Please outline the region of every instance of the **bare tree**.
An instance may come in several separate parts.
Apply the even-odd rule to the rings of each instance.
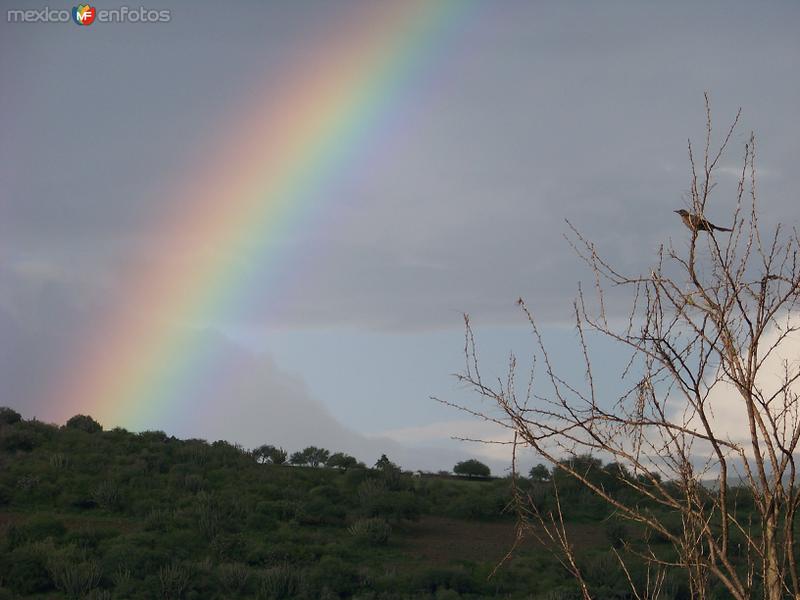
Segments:
[[[679,569],[687,575],[692,597],[707,598],[711,587],[723,587],[734,598],[743,600],[761,595],[767,600],[800,596],[794,535],[796,514],[800,501],[795,456],[800,436],[800,405],[795,384],[800,376],[800,361],[785,357],[786,345],[800,327],[796,310],[800,292],[799,240],[797,230],[776,226],[767,237],[758,222],[754,135],[745,143],[729,234],[701,226],[720,165],[739,120],[738,114],[718,145],[712,147],[712,120],[706,96],[707,125],[701,157],[690,140],[688,148],[691,175],[686,207],[691,218],[685,245],[662,244],[649,275],[625,275],[602,258],[596,246],[571,225],[568,239],[595,276],[591,293],[579,287],[574,306],[575,325],[584,360],[581,381],[573,381],[557,372],[532,312],[521,298],[518,302],[531,327],[537,350],[525,385],[517,385],[517,359],[511,354],[507,379],[494,383],[481,377],[472,327],[466,316],[465,371],[457,376],[481,397],[492,401],[492,411],[446,402],[483,419],[494,421],[513,434],[514,457],[520,445],[532,448],[561,475],[579,483],[645,534],[641,543],[616,554],[637,599],[658,597],[667,569]],[[532,532],[560,548],[563,564],[575,576],[584,599],[592,597],[567,537],[560,506],[544,515],[518,485],[514,490],[520,530]],[[629,349],[631,358],[621,375],[626,391],[610,399],[597,392],[590,340],[597,333]],[[619,464],[615,477],[628,494],[627,501],[591,476],[576,459],[589,453]],[[607,309],[609,288],[628,290],[631,306],[627,319],[615,319]],[[632,559],[647,565],[647,580],[634,582],[627,566]],[[748,497],[755,507],[746,518],[737,498]],[[673,548],[668,556],[649,540],[655,536]],[[744,425],[739,431],[724,424],[732,421]],[[680,528],[669,525],[679,516]],[[772,372],[781,364],[779,377]]]

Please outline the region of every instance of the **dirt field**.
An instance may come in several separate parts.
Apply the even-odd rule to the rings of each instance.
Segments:
[[[439,517],[425,517],[412,524],[404,532],[398,532],[397,538],[406,551],[434,564],[441,565],[460,560],[498,562],[505,556],[512,547],[515,535],[514,523],[509,521],[497,522],[471,522]],[[575,545],[593,547],[606,543],[603,534],[603,528],[592,524],[569,524],[568,534]],[[541,545],[534,538],[530,537],[519,546],[521,550]]]

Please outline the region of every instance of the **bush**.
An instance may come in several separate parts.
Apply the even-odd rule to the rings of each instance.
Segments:
[[[453,469],[453,472],[458,475],[465,475],[469,477],[475,477],[488,478],[490,475],[490,468],[482,462],[474,459],[460,462],[455,465]]]
[[[103,541],[118,536],[119,532],[113,529],[97,528],[84,526],[76,530],[71,531],[65,536],[64,543],[69,545],[73,545],[83,552],[95,552]]]
[[[208,539],[213,538],[221,529],[223,514],[219,499],[215,495],[202,492],[197,495],[196,507],[197,523],[200,530]]]
[[[260,463],[269,463],[279,465],[286,463],[288,456],[286,451],[282,448],[277,448],[274,446],[265,444],[254,449],[252,452],[253,457]]]
[[[145,517],[144,524],[144,529],[147,531],[154,531],[165,532],[172,525],[174,517],[172,511],[161,509],[154,509]]]
[[[39,515],[31,518],[26,522],[20,525],[14,526],[13,533],[9,530],[9,540],[15,539],[14,545],[20,545],[24,543],[43,541],[49,538],[58,539],[65,535],[66,529],[62,521],[48,515]]]
[[[335,598],[342,596],[348,597],[355,593],[360,588],[359,573],[352,563],[347,563],[337,557],[328,555],[322,557],[311,573],[311,580],[316,592],[315,597],[322,597],[331,596]]]
[[[66,423],[65,427],[69,429],[74,429],[84,431],[88,433],[93,433],[102,431],[102,426],[90,416],[79,414],[70,418]]]
[[[244,539],[239,534],[217,534],[211,541],[210,546],[210,550],[215,560],[219,562],[224,562],[241,559],[245,556],[247,547]]]
[[[183,487],[188,491],[192,493],[197,493],[205,488],[205,484],[203,479],[201,476],[193,474],[189,474],[184,477],[183,482]]]
[[[50,466],[55,470],[64,470],[68,468],[70,463],[69,457],[62,453],[55,453],[50,455],[49,462]]]
[[[12,497],[12,493],[10,489],[6,486],[0,484],[0,506],[4,506],[10,504]]]
[[[261,578],[257,598],[260,600],[279,600],[285,598],[292,598],[296,596],[300,589],[301,578],[297,570],[286,563],[263,571]]]
[[[336,452],[330,456],[326,462],[326,466],[330,468],[335,468],[345,470],[356,467],[358,464],[358,460],[354,457],[341,452]]]
[[[391,527],[384,519],[376,518],[368,518],[366,519],[360,519],[348,528],[349,533],[359,541],[372,545],[387,545],[391,532]]]
[[[159,569],[159,580],[161,597],[165,599],[174,599],[181,598],[185,591],[191,578],[191,574],[188,568],[182,565],[176,564],[164,566]]]
[[[609,543],[615,548],[622,548],[629,539],[629,532],[627,526],[623,523],[617,520],[612,520],[606,523],[604,534]]]
[[[105,544],[105,551],[102,556],[102,570],[106,573],[118,573],[123,579],[143,577],[147,574],[157,573],[159,568],[170,561],[171,557],[169,553],[162,548],[156,545],[157,537],[153,535],[138,533],[118,537]]]
[[[12,425],[19,422],[21,419],[21,415],[17,412],[9,407],[0,407],[0,425],[6,424],[7,425]]]
[[[217,571],[220,583],[224,591],[230,596],[241,594],[246,589],[250,574],[250,568],[246,565],[242,563],[226,563],[219,566]]]
[[[0,430],[0,450],[11,452],[20,451],[30,451],[40,444],[40,440],[30,431],[18,429],[14,427],[5,427]]]
[[[474,592],[476,588],[475,583],[468,573],[461,569],[433,568],[415,577],[412,585],[418,590],[433,593],[440,589],[447,589],[454,590],[459,593],[467,593]]]
[[[120,509],[122,502],[121,494],[118,485],[111,481],[104,481],[95,487],[92,493],[92,498],[97,505],[104,509],[112,511],[116,511]]]
[[[24,545],[4,555],[0,555],[0,571],[3,575],[3,583],[13,591],[21,595],[47,592],[53,588],[52,581],[47,570],[47,563],[54,550],[52,542],[46,543],[38,542],[33,544]]]
[[[75,563],[60,557],[47,560],[47,570],[56,588],[63,592],[71,600],[78,600],[85,597],[100,581],[100,572],[96,563],[92,562]]]

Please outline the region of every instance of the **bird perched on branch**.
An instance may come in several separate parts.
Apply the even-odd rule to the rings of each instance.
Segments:
[[[712,232],[715,230],[726,232],[731,232],[732,229],[717,226],[707,220],[700,215],[690,213],[684,209],[682,209],[673,211],[679,214],[684,224],[690,229],[694,231],[703,231]]]

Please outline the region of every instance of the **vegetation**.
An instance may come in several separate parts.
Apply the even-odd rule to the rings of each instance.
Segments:
[[[457,475],[464,475],[468,477],[490,477],[490,468],[486,465],[475,459],[471,459],[457,463],[452,470]]]
[[[105,431],[89,427],[59,427],[34,420],[2,419],[0,435],[0,598],[210,598],[566,598],[573,598],[577,588],[568,571],[552,556],[550,546],[530,541],[517,548],[514,558],[492,573],[515,541],[515,518],[506,512],[514,488],[532,499],[543,511],[554,508],[560,500],[567,529],[583,540],[577,554],[588,580],[604,591],[603,598],[626,598],[626,576],[616,563],[609,564],[607,545],[645,548],[641,529],[618,521],[606,504],[566,480],[555,497],[549,472],[534,479],[520,479],[513,488],[511,478],[476,478],[404,473],[384,455],[371,470],[339,453],[328,454],[329,468],[272,463],[264,445],[252,452],[223,441],[180,440],[159,431],[133,433],[120,429]],[[614,490],[621,500],[663,513],[663,509],[618,481],[618,467],[583,457],[591,480]],[[687,579],[677,572],[668,579],[669,598],[687,598]],[[630,574],[643,580],[647,572],[634,564]],[[752,503],[742,502],[740,515],[746,519]],[[668,551],[665,540],[651,540]]]
[[[279,465],[285,464],[287,460],[288,456],[287,452],[282,448],[277,448],[274,446],[265,444],[253,450],[252,453],[253,457],[260,463],[269,463]]]

